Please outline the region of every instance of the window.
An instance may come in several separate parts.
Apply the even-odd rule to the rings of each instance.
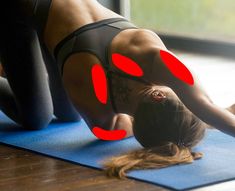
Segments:
[[[154,30],[158,33],[165,34],[172,34],[170,35],[189,37],[204,39],[209,39],[222,41],[235,42],[235,0],[131,0],[131,9],[130,13],[132,22],[136,24],[137,26]]]

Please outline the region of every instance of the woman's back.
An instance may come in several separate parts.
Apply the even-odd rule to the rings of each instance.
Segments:
[[[84,25],[95,22],[105,19],[115,17],[123,17],[106,8],[99,3],[95,0],[91,1],[92,0],[52,0],[52,3],[49,15],[48,16],[48,20],[47,25],[45,29],[45,40],[50,50],[54,49],[57,43],[69,34]]]

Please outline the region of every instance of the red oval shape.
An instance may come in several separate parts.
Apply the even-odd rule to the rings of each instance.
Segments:
[[[119,140],[123,139],[126,135],[126,131],[124,130],[112,130],[108,131],[103,129],[99,127],[93,127],[92,131],[96,137],[97,137],[102,140],[110,140],[114,141],[115,140]]]
[[[143,76],[143,71],[138,64],[131,59],[127,57],[117,53],[113,53],[115,54],[112,54],[112,60],[115,66],[124,72],[130,75],[136,76],[139,77]]]
[[[92,77],[93,87],[97,98],[101,103],[106,104],[107,102],[107,81],[104,70],[103,69],[101,65],[97,64],[92,67]]]
[[[194,80],[192,75],[188,68],[178,59],[172,54],[167,51],[163,50],[160,50],[160,56],[163,62],[168,68],[172,73],[175,76],[186,83],[190,85],[192,85],[194,84]]]

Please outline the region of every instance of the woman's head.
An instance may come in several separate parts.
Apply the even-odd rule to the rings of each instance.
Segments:
[[[126,171],[136,169],[160,168],[181,163],[191,163],[195,159],[201,158],[202,154],[200,153],[195,153],[191,152],[191,148],[194,146],[203,138],[205,130],[205,124],[188,110],[176,95],[170,88],[163,86],[152,86],[142,90],[140,93],[142,97],[134,115],[133,132],[136,139],[144,148],[136,151],[132,151],[123,155],[110,158],[109,160],[105,161],[104,166],[106,170],[106,174],[109,176],[118,176],[116,177],[124,178]]]
[[[204,134],[205,129],[203,125],[204,123],[199,119],[191,112],[187,109],[174,92],[169,88],[165,86],[155,86],[148,89],[146,89],[141,92],[143,98],[140,102],[135,113],[134,117],[134,121],[133,132],[135,137],[140,143],[143,147],[148,148],[161,145],[165,142],[171,142],[179,146],[183,146],[191,148],[197,144],[202,138]]]

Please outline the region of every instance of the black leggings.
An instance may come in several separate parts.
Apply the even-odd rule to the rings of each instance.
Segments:
[[[15,22],[12,18],[4,26],[2,21],[2,25],[0,33],[0,56],[2,65],[6,75],[6,78],[0,77],[0,109],[10,118],[27,129],[38,129],[45,128],[50,122],[52,120],[53,114],[61,121],[79,121],[81,118],[79,114],[73,106],[64,89],[58,67],[53,57],[49,53],[47,49],[41,41],[37,31],[33,26],[20,22]]]

